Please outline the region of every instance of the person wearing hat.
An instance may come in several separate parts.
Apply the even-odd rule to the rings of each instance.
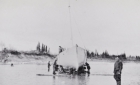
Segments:
[[[120,57],[116,57],[116,61],[114,65],[114,78],[116,81],[117,85],[121,85],[121,73],[123,68],[123,64],[121,58]]]
[[[64,47],[63,49],[60,45],[59,48],[59,53],[63,52],[64,51]]]
[[[60,45],[59,47],[59,53],[63,52],[62,51],[62,47]]]

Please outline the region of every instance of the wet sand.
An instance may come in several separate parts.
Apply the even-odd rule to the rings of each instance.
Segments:
[[[48,72],[47,65],[45,64],[17,64],[12,67],[8,64],[9,65],[0,65],[0,85],[116,85],[116,83],[112,75],[113,75],[114,62],[104,62],[106,61],[98,62],[93,62],[89,61],[89,63],[91,66],[91,75],[89,76],[55,76],[57,77],[49,76],[38,76],[35,74],[52,74],[52,66],[50,72]],[[122,73],[122,85],[140,85],[140,63],[136,63],[133,62],[129,63],[124,63],[124,67]]]

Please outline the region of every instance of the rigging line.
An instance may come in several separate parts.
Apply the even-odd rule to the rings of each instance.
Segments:
[[[69,7],[68,5],[69,9],[69,13],[70,23],[71,35],[72,47],[73,45],[73,36],[71,23],[71,17],[70,4],[70,0],[69,1]]]
[[[61,28],[62,32],[61,34],[60,45],[58,46],[62,46],[64,41],[65,32],[63,28],[64,27]],[[65,23],[63,26],[65,27]]]
[[[65,33],[63,29],[62,33],[61,37],[62,36],[60,44],[61,44],[61,47],[63,43],[61,43],[65,41],[64,40]]]
[[[86,50],[85,42],[84,44],[83,39],[78,26],[76,20],[74,16],[75,23],[77,27],[78,32],[79,32],[80,37],[84,47]],[[74,11],[75,11],[75,10],[74,9]]]
[[[85,49],[86,49],[86,47],[81,34],[79,28],[77,27],[79,34],[83,44]],[[76,25],[77,25],[77,24],[76,23]]]

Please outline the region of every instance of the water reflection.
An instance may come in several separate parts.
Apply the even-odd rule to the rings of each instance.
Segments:
[[[53,76],[53,85],[55,85],[56,81],[55,76]]]
[[[53,76],[53,85],[88,85],[89,77],[88,75],[84,75],[78,76],[79,75],[72,76],[68,75],[70,76]]]

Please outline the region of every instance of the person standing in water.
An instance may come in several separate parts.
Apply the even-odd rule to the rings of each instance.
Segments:
[[[57,60],[55,60],[53,66],[53,75],[57,74],[54,72],[58,69],[56,69],[57,67]]]
[[[51,65],[49,60],[48,65],[48,73],[50,71],[50,67]]]
[[[122,58],[118,57],[117,56],[116,61],[114,65],[114,78],[116,81],[117,85],[121,85],[121,73],[123,68],[123,64],[121,59]]]
[[[85,66],[86,64],[87,67],[87,71],[88,69],[87,73],[90,74],[90,65],[86,62]]]

